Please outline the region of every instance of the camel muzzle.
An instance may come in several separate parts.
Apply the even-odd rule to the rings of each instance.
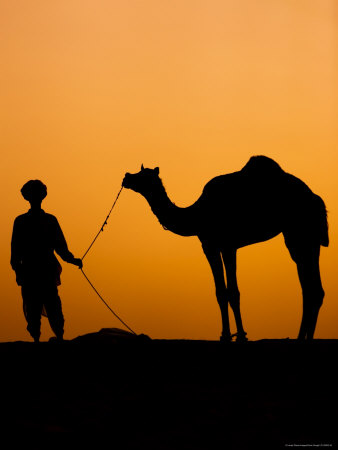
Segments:
[[[126,173],[124,178],[122,182],[122,186],[125,188],[130,188],[130,178],[131,174],[130,173]]]

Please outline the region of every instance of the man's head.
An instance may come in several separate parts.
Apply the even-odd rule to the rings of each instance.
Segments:
[[[22,196],[23,196],[25,200],[29,201],[31,203],[41,203],[43,199],[47,196],[47,187],[39,180],[31,180],[24,184],[24,185],[21,190]]]

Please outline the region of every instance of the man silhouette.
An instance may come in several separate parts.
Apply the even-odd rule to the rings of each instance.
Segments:
[[[62,268],[54,253],[54,251],[65,261],[82,268],[82,260],[74,257],[68,249],[67,244],[60,226],[56,218],[52,215],[45,213],[41,208],[42,200],[47,196],[47,187],[39,180],[30,180],[21,188],[22,197],[30,203],[31,208],[28,212],[17,217],[14,222],[11,246],[11,265],[16,274],[16,282],[22,288],[23,308],[25,317],[27,321],[27,329],[35,342],[39,342],[41,322],[41,314],[46,315],[58,341],[63,341],[64,325],[64,320],[61,303],[57,286],[61,284],[60,277]]]

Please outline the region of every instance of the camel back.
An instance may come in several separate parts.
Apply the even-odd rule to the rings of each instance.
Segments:
[[[253,156],[243,168],[242,171],[248,173],[260,175],[266,175],[273,176],[278,174],[285,173],[281,167],[275,161],[270,158],[263,156]]]
[[[316,222],[319,230],[320,240],[320,245],[327,247],[329,243],[327,215],[327,210],[324,202],[318,195],[314,194],[308,186],[300,179],[286,172],[272,159],[264,156],[253,156],[243,168],[241,172],[246,175],[254,177],[261,180],[274,180],[275,183],[280,184],[280,187],[285,194],[294,199],[296,203],[295,207],[299,211],[303,208],[312,211],[311,215],[308,219],[312,222]],[[306,214],[304,210],[304,215]]]

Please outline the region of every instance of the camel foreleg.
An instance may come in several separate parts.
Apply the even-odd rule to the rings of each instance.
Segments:
[[[202,244],[203,250],[206,256],[211,268],[214,279],[215,286],[216,292],[216,297],[220,308],[222,320],[222,332],[220,340],[224,342],[231,342],[232,338],[230,330],[228,310],[227,290],[225,282],[223,264],[221,254],[218,250],[213,248],[206,244]]]
[[[236,270],[237,272],[236,257],[236,250],[227,250],[222,252],[223,260],[226,272],[227,280],[227,292],[228,300],[233,311],[235,319],[237,331],[236,336],[236,342],[243,342],[247,341],[245,330],[244,332],[242,321],[240,309],[240,293],[238,288]]]

